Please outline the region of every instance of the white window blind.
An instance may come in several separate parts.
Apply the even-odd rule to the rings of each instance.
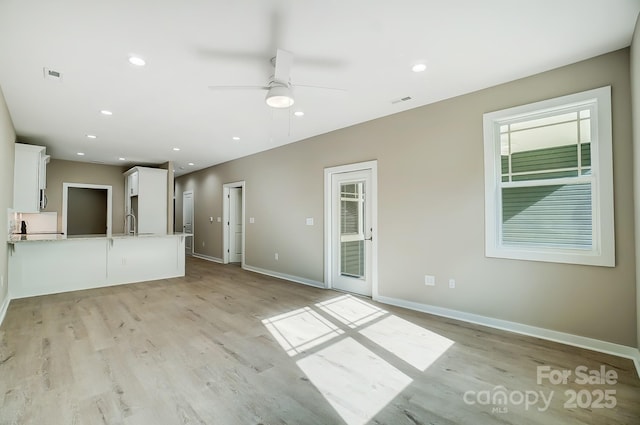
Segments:
[[[613,209],[613,184],[611,150],[610,89],[606,87],[564,97],[486,114],[484,118],[485,136],[486,256],[506,258],[614,266]]]

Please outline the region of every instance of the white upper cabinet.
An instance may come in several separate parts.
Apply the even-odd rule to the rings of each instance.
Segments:
[[[138,194],[138,187],[139,189],[138,181],[139,171],[135,171],[130,174],[127,177],[128,191],[127,189],[128,196],[137,196]]]
[[[15,143],[15,149],[13,210],[17,212],[26,213],[39,213],[42,206],[41,203],[45,198],[40,191],[46,189],[46,167],[50,157],[46,153],[46,148],[42,146],[38,146]]]
[[[167,170],[143,167],[134,167],[124,173],[126,186],[125,209],[126,213],[133,213],[136,218],[137,228],[138,233],[150,233],[163,234],[167,232],[167,208],[168,202],[167,193]]]

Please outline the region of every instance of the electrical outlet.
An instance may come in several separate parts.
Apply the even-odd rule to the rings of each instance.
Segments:
[[[425,285],[430,286],[435,286],[435,276],[429,275],[425,275],[425,282],[424,280]]]
[[[314,224],[314,218],[310,217],[312,218],[306,218],[306,225],[309,226],[313,226]]]
[[[255,223],[255,219],[254,217],[250,217],[249,219],[249,223],[251,223],[251,224]]]
[[[221,217],[217,217],[216,220],[219,224],[221,221]]]
[[[213,223],[214,218],[211,216],[209,217],[210,223]]]
[[[449,280],[449,288],[454,289],[456,284],[455,279],[451,278]]]
[[[280,260],[279,259],[279,254],[277,253],[276,252],[274,256],[276,261]]]

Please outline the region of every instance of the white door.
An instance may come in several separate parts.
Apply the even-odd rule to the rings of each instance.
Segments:
[[[188,191],[183,193],[183,233],[193,233],[193,191]],[[187,255],[193,255],[193,237],[185,237],[185,251]]]
[[[370,169],[339,173],[331,174],[331,284],[333,288],[367,296],[372,296],[372,257],[374,232],[372,216],[372,173]]]
[[[242,188],[229,188],[229,224],[228,228],[229,234],[229,262],[236,263],[242,262],[242,235],[243,231],[242,212]]]

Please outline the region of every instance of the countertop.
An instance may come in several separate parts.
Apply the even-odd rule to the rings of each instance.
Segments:
[[[190,233],[176,232],[170,232],[166,233],[143,233],[135,235],[127,234],[116,234],[108,235],[104,234],[88,235],[75,235],[53,234],[12,234],[9,238],[8,243],[12,244],[26,242],[50,242],[76,240],[117,239],[153,238],[154,237],[181,236],[194,236]]]

